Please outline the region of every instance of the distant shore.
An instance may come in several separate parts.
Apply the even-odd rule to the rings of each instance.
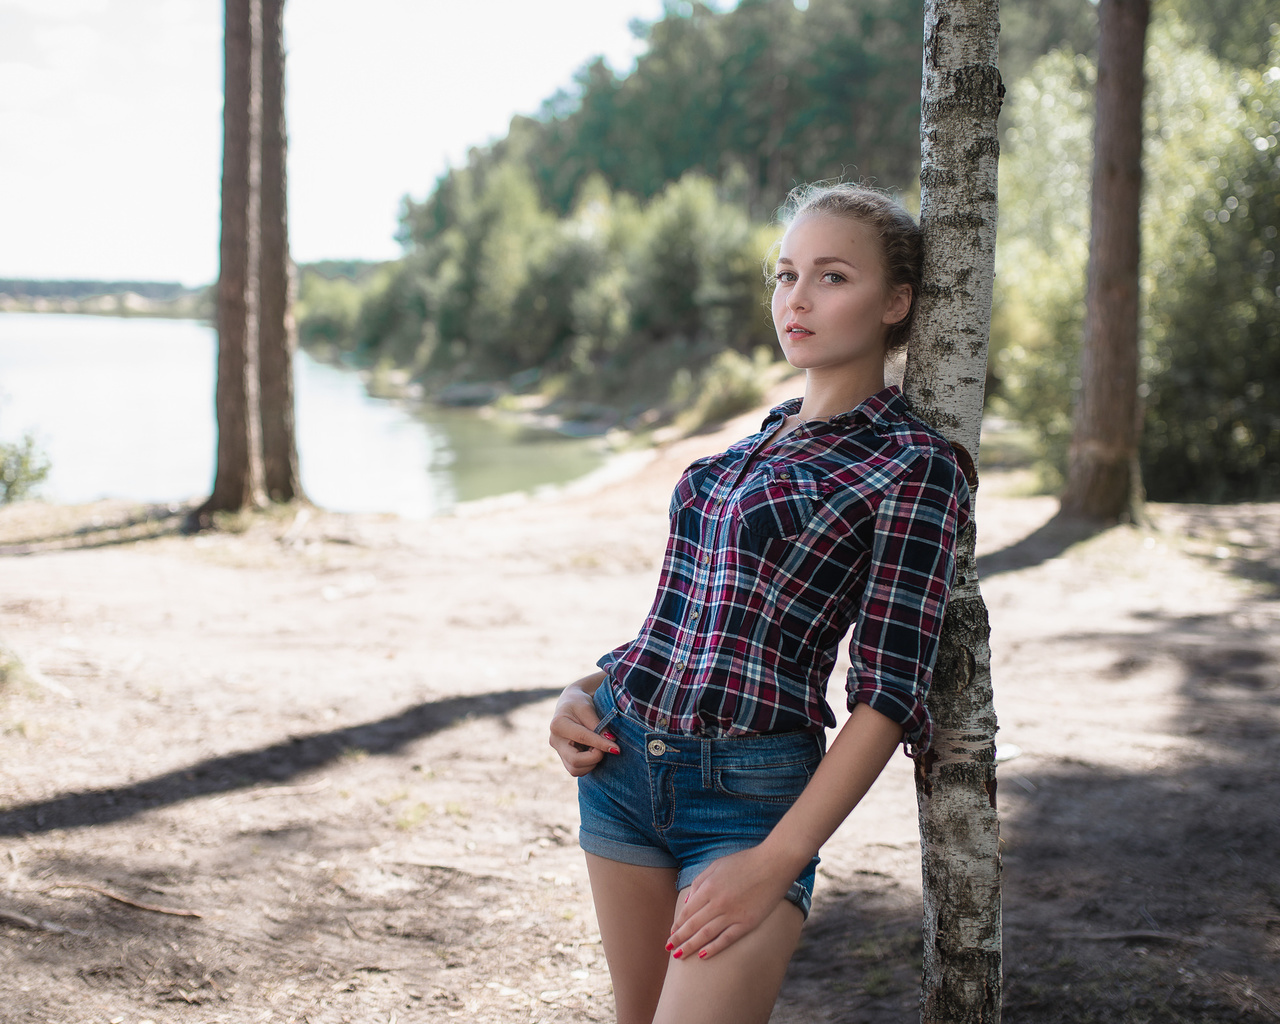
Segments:
[[[0,279],[0,312],[81,314],[86,315],[212,320],[214,313],[212,286],[190,288],[174,282],[108,281],[49,281]]]

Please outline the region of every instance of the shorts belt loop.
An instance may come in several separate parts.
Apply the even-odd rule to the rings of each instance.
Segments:
[[[712,753],[713,741],[703,737],[700,741],[701,753],[701,762],[702,784],[703,789],[708,790],[713,789],[712,774]]]

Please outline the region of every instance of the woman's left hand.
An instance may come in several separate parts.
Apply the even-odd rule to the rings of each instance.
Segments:
[[[758,846],[717,859],[696,877],[678,911],[667,949],[683,957],[695,956],[706,959],[725,949],[760,925],[785,897],[796,875],[770,856],[764,846]]]

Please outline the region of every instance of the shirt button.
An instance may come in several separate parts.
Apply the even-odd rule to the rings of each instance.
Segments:
[[[675,664],[676,669],[680,671],[684,670],[686,666],[686,662],[683,660],[678,660]]]
[[[702,561],[704,565],[709,564],[711,560],[711,556],[708,554],[704,554]]]
[[[695,610],[690,613],[690,620],[696,622],[700,616],[700,611]]]
[[[668,716],[659,716],[657,723],[658,727],[664,729],[668,726],[669,722]]]

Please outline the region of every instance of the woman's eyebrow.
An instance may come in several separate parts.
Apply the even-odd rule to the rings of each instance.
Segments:
[[[818,257],[813,260],[814,265],[826,265],[834,263],[842,263],[852,268],[856,269],[855,264],[843,258],[835,256],[826,256],[822,257]],[[784,256],[780,256],[776,261],[777,264],[786,264],[794,266],[794,262],[791,258]]]

